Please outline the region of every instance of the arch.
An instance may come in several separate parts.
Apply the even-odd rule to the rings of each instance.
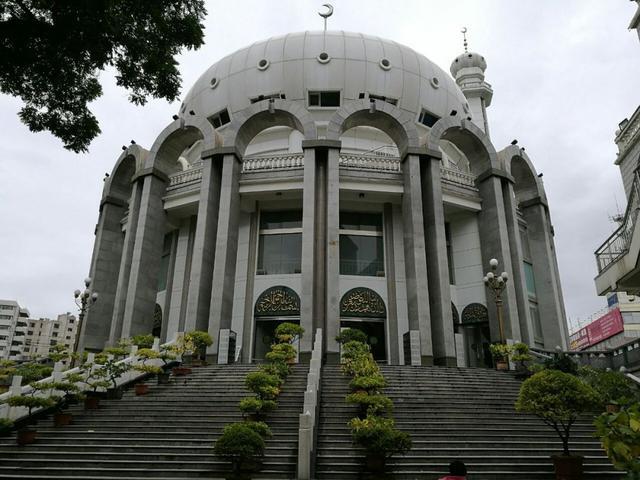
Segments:
[[[462,313],[461,320],[462,325],[466,325],[480,323],[488,322],[489,320],[488,310],[486,306],[482,304],[478,303],[471,303],[464,308]]]
[[[467,158],[469,162],[469,166],[472,174],[477,176],[490,169],[499,169],[500,167],[496,151],[487,135],[478,127],[470,121],[450,116],[439,120],[434,124],[426,138],[426,145],[428,149],[437,151],[439,147],[440,139],[447,140],[457,147]]]
[[[178,160],[182,152],[188,147],[199,140],[203,140],[205,144],[215,146],[220,143],[212,126],[206,119],[202,119],[196,116],[191,116],[188,118],[180,118],[174,121],[165,128],[157,138],[154,143],[144,164],[144,169],[155,169],[167,175],[181,170],[181,166]]]
[[[341,299],[340,304],[340,317],[347,318],[351,317],[370,318],[381,318],[386,319],[386,307],[384,302],[378,293],[371,289],[363,287],[357,287],[346,292]]]
[[[149,152],[145,149],[136,144],[132,144],[119,156],[110,175],[105,181],[105,185],[103,191],[103,199],[110,197],[116,198],[128,203],[131,192],[131,181],[136,172],[140,170],[144,164]]]
[[[265,129],[276,126],[287,126],[301,132],[306,140],[313,140],[317,138],[317,133],[315,123],[311,115],[301,106],[289,101],[281,99],[272,99],[257,102],[241,111],[234,113],[231,123],[225,126],[221,132],[224,146],[235,147],[240,156],[244,156],[247,146],[256,135]]]
[[[499,152],[498,156],[505,169],[515,179],[514,188],[514,192],[518,203],[538,197],[542,199],[546,202],[546,195],[541,181],[537,174],[534,166],[527,154],[519,147],[512,145]]]
[[[359,126],[367,126],[376,128],[387,134],[395,143],[402,159],[410,149],[419,147],[419,135],[413,118],[398,108],[384,101],[374,100],[375,111],[371,111],[371,102],[365,99],[350,101],[336,111],[330,119],[327,130],[327,140],[339,140],[341,135],[349,129]]]
[[[256,301],[254,309],[254,317],[271,317],[296,316],[300,316],[300,299],[297,293],[292,289],[286,286],[281,285],[271,287],[262,292]]]

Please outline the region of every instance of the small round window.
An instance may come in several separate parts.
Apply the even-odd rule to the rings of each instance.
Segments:
[[[324,52],[321,52],[317,57],[318,62],[324,64],[328,63],[331,59],[331,58],[328,53]]]
[[[386,58],[384,58],[380,60],[379,64],[382,69],[386,71],[390,70],[391,69],[391,65],[390,61]]]
[[[263,58],[258,63],[257,68],[262,71],[267,69],[269,67],[270,63],[268,60]]]
[[[212,89],[214,89],[218,86],[219,82],[218,78],[217,77],[213,77],[210,82],[210,85]]]
[[[432,77],[430,80],[430,82],[431,86],[435,89],[438,89],[440,85],[439,79],[436,77]]]

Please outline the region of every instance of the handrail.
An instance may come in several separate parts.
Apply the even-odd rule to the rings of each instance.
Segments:
[[[16,395],[32,394],[39,397],[48,397],[57,393],[61,396],[64,392],[55,390],[39,391],[35,392],[31,385],[21,386],[22,376],[17,375],[12,378],[12,384],[9,390],[0,396],[0,417],[15,421],[28,416],[28,409],[24,407],[12,407],[3,402]],[[85,372],[89,373],[97,369],[104,368],[100,365],[92,365],[89,371],[76,367],[62,372],[63,362],[57,362],[54,366],[54,370],[51,376],[36,381],[44,383],[63,381],[69,375]],[[143,377],[148,374],[130,368],[121,376],[115,380],[116,386],[120,386]],[[138,346],[132,346],[128,357],[115,363],[122,364],[137,365],[140,360],[137,354]],[[179,332],[174,339],[160,346],[158,337],[154,339],[153,350],[159,351],[176,343],[183,333]],[[164,362],[160,359],[144,359],[147,365],[161,366]],[[88,391],[88,384],[84,381],[79,381],[74,384],[82,391]],[[87,363],[94,363],[95,353],[88,353]],[[32,413],[36,413],[42,409],[33,409]],[[103,387],[97,391],[107,391]],[[112,359],[114,355],[110,355],[106,358]]]
[[[628,252],[629,247],[633,233],[640,205],[639,199],[640,187],[640,175],[637,169],[634,173],[634,178],[623,220],[621,224],[605,241],[601,246],[596,249],[595,254],[599,273],[602,272],[621,257]]]
[[[322,329],[317,328],[311,358],[309,372],[307,378],[307,386],[304,396],[304,400],[303,413],[299,415],[298,450],[298,480],[310,480],[312,473],[312,459],[315,448],[315,438],[316,420],[318,411],[321,369],[322,359]]]

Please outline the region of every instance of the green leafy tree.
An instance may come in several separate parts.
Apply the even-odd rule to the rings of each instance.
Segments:
[[[579,415],[591,411],[597,406],[598,400],[597,394],[592,387],[574,375],[557,370],[543,370],[523,382],[515,406],[518,411],[535,414],[556,431],[562,442],[564,456],[570,456],[569,447],[570,430]]]
[[[21,98],[25,104],[19,113],[21,120],[34,132],[49,131],[63,141],[65,148],[75,152],[86,151],[91,140],[100,133],[99,123],[87,106],[103,94],[98,78],[101,71],[108,67],[116,68],[116,83],[130,91],[129,101],[142,106],[150,96],[175,101],[179,96],[180,78],[175,57],[184,48],[197,50],[203,43],[203,20],[206,13],[203,0],[175,0],[153,1],[121,0],[95,0],[83,2],[45,2],[34,0],[7,0],[0,3],[0,29],[2,36],[0,56],[3,60],[0,70],[0,91]]]
[[[623,408],[619,413],[604,413],[597,417],[594,423],[596,427],[596,434],[600,439],[609,458],[617,469],[627,471],[629,479],[640,480],[640,404],[636,403],[628,408]]]

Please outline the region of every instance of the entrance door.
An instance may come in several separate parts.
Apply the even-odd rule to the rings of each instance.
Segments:
[[[489,348],[490,342],[490,333],[488,323],[464,325],[464,332],[466,347],[466,353],[469,366],[474,367],[483,367],[487,368],[492,367],[492,359]]]
[[[341,322],[341,328],[351,328],[361,330],[367,335],[369,344],[374,358],[377,362],[386,362],[387,358],[386,351],[386,347],[385,328],[384,321],[374,319],[370,320],[353,320],[351,319],[347,320],[343,319]]]
[[[265,360],[265,356],[270,350],[272,345],[275,341],[275,330],[277,326],[284,322],[299,324],[300,322],[299,318],[272,319],[264,318],[256,318],[255,331],[254,352],[253,359],[256,361],[261,361]]]

